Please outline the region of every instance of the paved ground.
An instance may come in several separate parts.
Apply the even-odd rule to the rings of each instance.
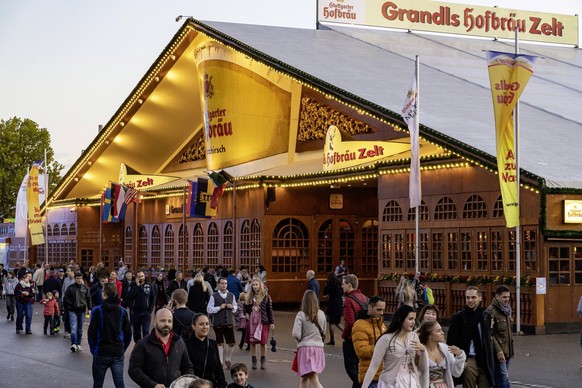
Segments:
[[[61,335],[53,337],[42,335],[42,308],[36,304],[33,319],[33,336],[15,335],[15,324],[6,320],[4,301],[0,301],[0,387],[41,387],[45,388],[78,387],[92,387],[91,366],[92,359],[84,336],[83,340],[85,351],[78,353],[71,353],[69,349],[70,342]],[[579,335],[575,334],[565,335],[525,336],[516,338],[516,356],[512,363],[510,373],[513,387],[550,387],[557,388],[582,386],[582,369],[578,368],[582,361],[582,354],[579,347]],[[250,382],[258,388],[268,387],[287,388],[299,386],[299,378],[290,370],[295,344],[290,334],[295,314],[290,312],[276,312],[277,329],[275,335],[279,349],[275,354],[269,350],[267,355],[268,369],[251,371]],[[340,344],[333,347],[326,347],[326,369],[320,377],[323,387],[351,387],[343,369]],[[250,365],[250,353],[235,347],[234,362],[244,362]],[[127,387],[137,387],[126,374],[125,382]],[[114,387],[108,372],[105,387]],[[131,350],[131,346],[126,355],[126,370]]]

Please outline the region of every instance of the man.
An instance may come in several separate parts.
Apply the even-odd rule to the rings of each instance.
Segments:
[[[191,326],[192,318],[195,313],[186,306],[188,295],[186,291],[182,289],[178,289],[173,292],[171,298],[173,309],[173,319],[174,325],[173,331],[180,337],[183,331],[183,330],[190,326]]]
[[[36,263],[35,266],[35,270],[33,276],[33,280],[35,283],[37,288],[36,297],[36,302],[40,302],[41,299],[42,301],[43,295],[43,286],[45,278],[45,272],[41,263]]]
[[[122,292],[122,283],[119,279],[119,276],[117,271],[111,271],[110,275],[109,276],[109,282],[110,282],[116,285],[117,290],[117,294],[118,298],[121,298]]]
[[[91,314],[91,318],[87,334],[90,350],[93,356],[92,373],[94,382],[93,387],[98,388],[103,387],[105,377],[107,369],[111,369],[114,384],[116,388],[124,387],[123,371],[124,369],[124,354],[131,341],[131,326],[127,311],[119,306],[120,301],[117,295],[117,289],[114,283],[105,283],[103,286],[102,297],[103,301],[100,305],[93,308]]]
[[[218,291],[213,294],[210,298],[207,307],[207,313],[212,316],[212,320],[219,352],[220,362],[230,368],[231,366],[231,358],[234,348],[235,343],[234,328],[234,315],[237,311],[237,300],[233,293],[227,291],[227,280],[221,277],[218,282]],[[224,347],[225,341],[228,346]]]
[[[90,289],[90,294],[93,306],[100,306],[103,301],[102,292],[103,294],[103,288],[107,281],[108,280],[107,275],[101,274],[99,275],[98,276],[98,280]]]
[[[252,277],[248,274],[248,270],[246,266],[242,265],[241,265],[239,269],[239,274],[238,272],[237,277],[241,283],[245,292],[250,288],[251,278]]]
[[[117,273],[119,278],[122,279],[123,279],[125,274],[127,270],[126,266],[124,264],[123,260],[119,260],[119,265]],[[120,297],[119,293],[118,296],[119,297]]]
[[[122,292],[121,294],[122,306],[127,307],[128,307],[126,303],[125,302],[127,295],[133,286],[135,286],[135,282],[133,278],[133,273],[130,269],[125,272],[125,275],[122,280]]]
[[[230,270],[226,278],[227,282],[227,287],[228,291],[232,293],[235,297],[235,299],[239,299],[240,293],[244,291],[244,288],[241,282],[234,274],[235,270]]]
[[[510,385],[508,374],[510,360],[514,353],[512,333],[512,311],[510,303],[510,291],[507,287],[502,285],[496,289],[495,296],[491,304],[486,310],[491,315],[493,320],[492,337],[495,352],[494,361],[494,386],[497,388],[508,388]]]
[[[59,306],[59,312],[61,312],[62,306],[62,300],[61,293],[62,285],[55,270],[49,270],[49,278],[44,281],[43,287],[43,291],[45,295],[49,292],[52,293]],[[54,328],[53,333],[58,333],[60,330],[60,315],[55,314],[54,319]]]
[[[352,340],[355,351],[359,359],[358,368],[358,383],[362,383],[371,361],[376,342],[381,335],[387,331],[384,321],[385,300],[379,296],[373,296],[369,299],[367,311],[362,310],[359,312],[358,317],[352,328]],[[378,384],[378,380],[383,368],[381,363],[372,383],[368,386],[371,388],[376,388]]]
[[[170,281],[166,290],[166,293],[170,299],[173,292],[178,289],[183,289],[187,291],[187,283],[184,279],[184,276],[182,271],[181,270],[177,270],[175,274],[175,276],[174,280]]]
[[[28,259],[24,261],[24,264],[23,264],[19,261],[16,262],[14,271],[16,275],[17,279],[22,279],[22,278],[28,271],[27,264],[29,260]]]
[[[61,294],[63,298],[67,290],[71,285],[75,283],[75,273],[72,267],[68,266],[66,273],[66,276],[63,281],[63,285],[62,287]],[[65,333],[64,338],[71,338],[71,328],[70,324],[69,313],[66,306],[63,301],[63,306],[62,313],[65,329]]]
[[[352,328],[359,312],[364,308],[367,303],[367,299],[358,288],[358,278],[354,275],[350,274],[344,276],[342,280],[342,289],[345,295],[343,308],[344,312],[344,329],[341,336],[344,340],[342,348],[343,352],[345,370],[353,383],[351,387],[356,388],[360,387],[358,375],[358,358],[352,340]]]
[[[70,323],[71,337],[71,352],[78,352],[83,350],[80,345],[82,337],[84,320],[86,312],[91,309],[91,304],[90,291],[83,281],[83,274],[79,272],[74,273],[75,283],[69,286],[66,291],[64,298],[64,304],[68,312],[68,316]]]
[[[173,324],[171,311],[163,307],[156,313],[154,321],[154,329],[145,337],[138,342],[131,353],[128,372],[131,379],[141,387],[154,388],[164,388],[170,386],[172,382],[182,375],[187,374],[193,374],[193,368],[184,341],[172,331]]]
[[[136,283],[125,296],[124,303],[130,308],[134,342],[138,342],[143,337],[147,336],[150,326],[152,312],[155,306],[156,292],[155,285],[151,284],[145,280],[145,273],[141,270],[136,273]]]
[[[473,388],[478,386],[479,388],[492,387],[493,381],[493,348],[491,338],[491,328],[492,326],[491,315],[480,307],[482,299],[482,293],[476,286],[469,286],[465,293],[466,307],[453,315],[447,337],[447,344],[456,346],[465,351],[467,358],[465,369],[461,378],[463,387],[468,388]]]
[[[215,271],[214,268],[210,268],[206,266],[206,267],[203,268],[202,272],[204,273],[204,277],[205,281],[209,283],[211,287],[211,291],[213,292],[216,290],[217,284],[217,279],[215,275]]]
[[[307,286],[307,290],[311,290],[314,291],[318,299],[320,298],[320,285],[316,278],[315,279],[315,274],[313,270],[308,270],[306,276],[308,281]]]
[[[345,264],[345,259],[341,259],[340,261],[340,265],[336,266],[335,270],[335,274],[340,280],[341,278],[349,273],[348,269]]]

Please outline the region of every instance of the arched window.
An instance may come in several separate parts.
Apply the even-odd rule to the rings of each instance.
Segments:
[[[384,208],[383,213],[383,219],[382,217],[383,222],[401,222],[403,219],[402,209],[399,203],[394,200],[390,200]]]
[[[324,222],[320,226],[318,231],[317,254],[317,273],[322,274],[326,274],[332,271],[332,263],[333,259],[332,255],[333,247],[333,219],[329,219]]]
[[[150,265],[155,269],[161,268],[161,236],[159,228],[157,225],[154,225],[152,230],[151,241],[151,261]]]
[[[504,217],[503,204],[502,200],[502,196],[500,195],[497,199],[494,205],[493,214],[493,218],[502,218]]]
[[[60,230],[60,235],[63,236],[67,236],[68,234],[67,226],[66,224],[62,224]]]
[[[161,264],[162,267],[167,267],[171,265],[175,265],[174,260],[175,259],[174,254],[175,250],[174,249],[174,241],[175,243],[174,233],[172,225],[167,225],[166,228],[164,238],[164,260]],[[184,268],[179,268],[182,269]]]
[[[257,267],[261,262],[262,255],[261,242],[261,227],[258,219],[254,218],[251,224],[250,237],[250,253],[248,271],[250,273],[256,273]]]
[[[250,248],[250,223],[248,219],[246,219],[241,223],[240,240],[240,264],[249,267],[252,263],[251,264]]]
[[[46,232],[47,236],[52,236],[52,227],[50,225],[46,225]]]
[[[142,225],[139,230],[138,252],[138,256],[137,269],[145,269],[148,265],[148,234],[145,226]]]
[[[219,241],[219,233],[217,225],[215,222],[211,222],[208,228],[207,254],[207,264],[211,266],[216,266],[218,263]]]
[[[435,211],[435,220],[449,220],[458,218],[456,205],[452,199],[448,197],[442,197],[438,202]]]
[[[429,221],[430,219],[430,215],[428,207],[425,201],[423,199],[422,201],[419,209],[420,221]],[[407,219],[409,220],[407,221],[416,221],[416,208],[409,208],[408,215]]]
[[[129,225],[125,230],[124,241],[124,258],[125,258],[127,262],[131,262],[133,255],[132,249],[133,245],[133,238],[132,229]]]
[[[487,206],[485,202],[481,196],[477,195],[473,195],[468,198],[465,204],[463,210],[463,219],[482,219],[488,217]]]
[[[291,274],[304,275],[309,268],[309,237],[307,228],[300,220],[293,218],[288,218],[279,222],[275,227],[273,232],[272,249],[272,272]]]
[[[76,233],[76,225],[73,223],[72,222],[69,226],[69,228],[68,235],[72,236],[76,235],[77,231]]]
[[[378,272],[378,220],[367,220],[362,227],[362,272],[377,274]]]
[[[233,225],[232,221],[227,221],[224,226],[223,241],[223,255],[222,253],[223,260],[222,264],[227,267],[232,267],[233,263],[234,251],[234,240]]]
[[[339,232],[340,232],[339,249],[339,260],[345,260],[345,261],[349,268],[354,268],[355,246],[355,234],[353,226],[346,220],[340,219]]]
[[[182,224],[179,229],[178,252],[178,257],[177,268],[184,268],[184,264],[188,262],[188,254],[189,256],[188,247],[188,227]]]
[[[204,230],[201,223],[196,223],[193,234],[193,268],[201,268],[204,264]]]
[[[59,236],[60,234],[60,228],[59,224],[54,224],[52,228],[52,235],[55,236]]]

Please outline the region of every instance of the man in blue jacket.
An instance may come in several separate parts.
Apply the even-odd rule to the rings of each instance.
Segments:
[[[92,309],[91,318],[88,331],[88,340],[93,358],[92,371],[94,383],[93,387],[103,387],[105,376],[107,369],[111,369],[113,380],[116,388],[124,387],[123,370],[124,372],[124,354],[131,341],[131,327],[127,311],[123,308],[119,306],[120,300],[117,296],[117,286],[113,283],[107,283],[103,285],[102,297],[104,302]]]

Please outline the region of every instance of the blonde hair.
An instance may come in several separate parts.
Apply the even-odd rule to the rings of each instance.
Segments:
[[[319,302],[315,293],[313,290],[306,290],[303,296],[301,306],[301,310],[309,321],[314,322],[318,322]]]
[[[206,282],[205,282],[203,274],[200,272],[194,277],[194,282],[199,282],[202,284],[202,288],[205,293],[207,291]]]
[[[253,276],[252,280],[251,281],[251,286],[247,296],[246,304],[247,304],[251,305],[254,297],[256,299],[256,303],[259,304],[266,298],[267,294],[264,288],[264,284],[258,276]],[[259,285],[259,289],[256,293],[254,289],[252,286],[253,282],[257,281]]]

